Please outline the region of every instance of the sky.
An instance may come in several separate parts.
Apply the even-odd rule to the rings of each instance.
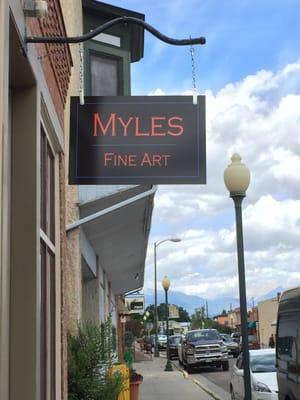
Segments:
[[[251,180],[243,206],[243,218],[247,297],[258,297],[278,287],[288,288],[300,284],[300,49],[300,0],[184,0],[110,0],[111,4],[144,13],[146,21],[166,35],[180,39],[204,35],[208,43],[204,46],[195,46],[196,87],[199,93],[206,96],[207,185],[159,186],[156,196],[145,273],[145,290],[153,290],[153,242],[177,236],[183,241],[177,243],[165,242],[157,248],[158,281],[166,274],[170,277],[172,290],[212,299],[238,295],[238,284],[234,208],[223,182],[223,173],[233,153],[238,151],[251,173]],[[167,45],[146,32],[144,59],[132,65],[132,95],[151,95],[190,94],[193,86],[190,48]]]

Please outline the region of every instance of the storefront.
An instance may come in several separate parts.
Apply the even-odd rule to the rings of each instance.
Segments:
[[[69,47],[65,46],[59,50],[43,45],[25,45],[25,34],[45,35],[55,34],[66,35],[60,2],[55,0],[48,1],[49,17],[41,19],[25,17],[24,2],[13,0],[0,3],[1,30],[0,40],[1,64],[0,89],[1,158],[1,250],[0,353],[1,364],[0,369],[0,400],[62,399],[61,372],[61,251],[66,228],[61,224],[63,205],[63,178],[60,172],[64,163],[64,111],[72,63]]]

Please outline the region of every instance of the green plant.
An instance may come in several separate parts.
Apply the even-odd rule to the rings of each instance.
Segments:
[[[126,364],[130,370],[132,369],[132,365],[134,360],[133,351],[133,346],[135,338],[132,332],[130,331],[126,331],[125,334],[124,341],[125,343],[124,360]]]
[[[125,347],[128,349],[132,349],[132,348],[135,338],[132,332],[130,331],[126,331],[125,334]]]
[[[122,388],[123,384],[122,376],[117,373],[111,374],[111,368],[113,361],[113,337],[111,317],[103,324],[99,325],[92,323],[83,324],[79,326],[77,335],[68,334],[68,396],[69,400],[116,400]]]

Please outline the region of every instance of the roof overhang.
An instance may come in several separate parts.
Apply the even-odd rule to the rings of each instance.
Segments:
[[[106,273],[111,285],[113,291],[117,296],[139,288],[143,286],[144,280],[144,272],[146,255],[152,214],[154,193],[150,186],[139,185],[129,189],[89,202],[80,205],[80,217],[84,218],[114,205],[118,205],[127,200],[134,198],[140,194],[150,192],[149,196],[143,197],[125,206],[116,209],[102,216],[83,224],[82,227],[86,237],[98,258],[100,265]]]

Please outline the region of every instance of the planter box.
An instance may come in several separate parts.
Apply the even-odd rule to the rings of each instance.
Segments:
[[[130,400],[139,400],[139,387],[142,382],[142,379],[141,381],[131,382],[130,383]]]

